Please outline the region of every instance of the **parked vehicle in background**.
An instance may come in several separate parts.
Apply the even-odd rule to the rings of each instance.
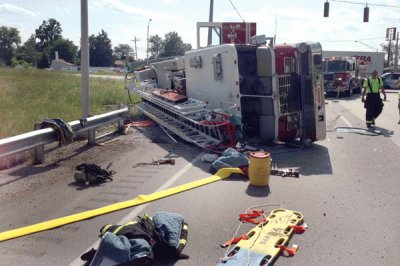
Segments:
[[[400,72],[392,72],[390,73],[386,73],[380,76],[382,78],[385,90],[386,89],[400,89],[399,85],[395,83],[400,79]]]
[[[324,79],[325,90],[327,94],[333,94],[338,97],[343,96],[349,96],[355,93],[361,93],[362,81],[358,74],[359,72],[359,67],[358,62],[355,57],[327,57],[323,59]]]

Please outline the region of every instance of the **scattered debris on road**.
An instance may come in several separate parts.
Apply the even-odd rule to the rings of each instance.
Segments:
[[[350,127],[336,127],[335,130],[336,132],[345,133],[354,133],[362,135],[372,136],[376,136],[381,135],[381,131],[379,130],[373,129],[369,129]]]
[[[82,183],[87,184],[85,183],[94,184],[98,184],[106,182],[108,180],[112,181],[112,175],[116,173],[116,172],[112,170],[107,170],[111,167],[112,163],[109,164],[106,168],[107,169],[103,169],[99,166],[95,164],[88,164],[84,163],[77,166],[76,167],[76,171],[74,174],[74,178],[78,183]]]
[[[164,159],[156,160],[152,162],[144,163],[146,162],[138,163],[132,166],[134,168],[136,168],[140,166],[147,165],[162,165],[166,164],[175,165],[175,159],[173,158],[167,158],[169,159]]]
[[[177,260],[182,251],[186,245],[188,232],[188,225],[181,214],[162,211],[157,213],[152,217],[145,213],[143,217],[138,217],[136,221],[131,221],[123,225],[116,225],[108,224],[103,226],[100,231],[101,240],[97,250],[92,249],[82,255],[81,259],[92,265],[103,265],[104,260],[107,260],[107,265],[143,265],[154,262],[158,259],[167,260]]]
[[[299,177],[299,167],[287,168],[278,168],[276,164],[272,164],[272,169],[271,167],[270,174],[273,175],[277,175],[283,177]]]

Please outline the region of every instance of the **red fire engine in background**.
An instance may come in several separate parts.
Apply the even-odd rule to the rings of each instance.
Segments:
[[[324,80],[325,90],[327,94],[336,95],[337,97],[344,96],[349,96],[355,93],[361,93],[362,81],[359,75],[359,67],[358,60],[354,57],[327,57],[323,58]]]

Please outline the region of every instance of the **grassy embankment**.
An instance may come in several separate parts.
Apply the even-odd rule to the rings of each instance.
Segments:
[[[81,98],[81,80],[80,76],[58,72],[34,69],[22,69],[0,68],[0,139],[28,132],[33,130],[34,123],[39,122],[46,118],[60,118],[67,122],[79,119],[82,115]],[[98,78],[90,78],[90,114],[95,115],[105,113],[111,111],[110,106],[116,106],[119,104],[124,104],[128,101],[123,80],[117,80]],[[138,102],[139,98],[132,95],[132,101]]]

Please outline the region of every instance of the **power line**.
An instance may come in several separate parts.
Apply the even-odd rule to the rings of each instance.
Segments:
[[[353,42],[356,40],[352,39],[354,40],[332,40],[334,41],[330,40],[322,40],[318,42]],[[383,39],[386,37],[384,36],[380,37],[371,38],[357,39],[361,41],[370,40],[374,40]]]
[[[352,39],[347,39],[349,40],[318,40],[318,42],[352,42],[356,41],[357,40]],[[376,40],[377,40],[386,38],[384,37],[386,36],[382,36],[382,37],[365,38],[361,39],[357,39],[358,42],[359,41]],[[286,39],[282,39],[280,40],[287,41],[291,41],[293,40]],[[300,43],[300,40],[299,41]]]
[[[232,2],[231,0],[228,1],[230,2],[232,6],[235,10],[239,16],[242,20],[244,23],[245,21],[240,14],[233,3]]]
[[[350,4],[364,5],[373,6],[387,7],[394,8],[400,8],[400,6],[394,5],[379,4],[373,3],[360,2],[356,1],[340,0],[330,0],[333,2],[338,2]]]

